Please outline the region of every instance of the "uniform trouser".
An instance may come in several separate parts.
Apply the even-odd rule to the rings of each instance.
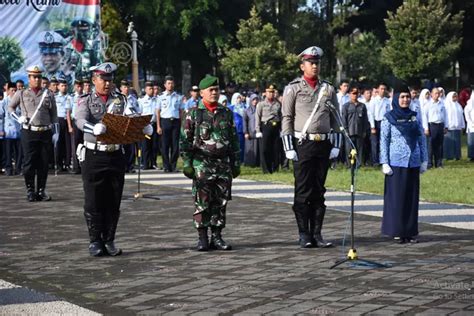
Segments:
[[[434,166],[438,167],[442,166],[443,151],[444,135],[444,123],[429,123],[429,127],[431,142],[432,149],[431,154],[429,160],[433,160]]]
[[[195,178],[193,181],[193,191],[195,210],[193,217],[194,228],[200,228],[215,227],[224,228],[226,223],[226,211],[227,203],[231,198],[231,192],[232,176],[230,163],[228,159],[195,158],[193,162],[193,166],[195,170]]]
[[[180,119],[171,119],[161,118],[160,121],[162,132],[161,139],[162,137],[162,148],[161,152],[163,160],[163,169],[171,171],[176,169],[176,165],[179,155],[179,143]]]
[[[355,135],[351,135],[350,138],[355,147],[355,148],[357,152],[357,157],[356,168],[360,167],[363,163],[364,151],[364,144],[365,140],[364,137],[359,136]],[[351,152],[351,144],[346,140],[345,144],[346,152],[349,156]],[[351,161],[348,159],[347,163],[350,165]]]
[[[2,170],[5,166],[5,161],[4,148],[5,150],[4,145],[4,139],[0,139],[0,168],[2,168]]]
[[[320,232],[326,206],[324,195],[326,191],[325,187],[325,183],[330,163],[329,156],[332,146],[330,140],[317,142],[315,141],[305,141],[301,144],[296,145],[296,149],[298,157],[298,161],[294,161],[295,192],[293,209],[300,234],[310,232],[310,223],[316,221],[317,229]]]
[[[125,170],[127,171],[131,171],[133,168],[136,155],[136,145],[139,143],[132,143],[134,144],[130,144],[124,145],[125,155],[125,165],[126,163]]]
[[[5,168],[7,172],[13,172],[13,159],[15,162],[15,168],[18,173],[22,170],[23,156],[20,139],[5,139],[4,142],[5,164]]]
[[[56,156],[57,158],[56,162],[60,168],[65,167],[69,167],[71,163],[71,141],[68,130],[67,119],[60,117],[58,117],[58,121],[60,128],[59,138],[58,140]]]
[[[280,136],[280,129],[281,125],[279,123],[274,126],[270,123],[261,125],[262,135],[262,146],[260,147],[262,151],[262,155],[263,159],[261,161],[262,169],[264,173],[272,173],[278,170],[280,158],[280,145],[281,141]]]
[[[158,155],[161,155],[161,150],[160,146],[161,142],[161,137],[162,136],[158,135],[156,128],[156,123],[153,122],[152,124],[153,128],[153,133],[151,137],[152,138],[153,146],[152,144],[153,157],[152,155],[153,166],[157,164],[156,160],[157,162]]]
[[[39,132],[22,129],[21,134],[21,140],[24,157],[24,163],[23,170],[26,186],[28,190],[34,190],[35,186],[35,174],[37,177],[37,189],[45,189],[48,173],[48,169],[49,153],[51,152],[52,144],[52,134],[51,130]]]
[[[76,151],[78,145],[82,143],[83,143],[83,132],[79,129],[78,128],[74,121],[72,122],[73,128],[73,134],[70,135],[71,141],[71,152],[73,168],[75,170],[79,170],[80,168],[79,162],[77,158]]]
[[[125,167],[124,154],[122,150],[111,152],[105,152],[95,151],[87,149],[85,159],[82,165],[82,176],[85,202],[84,203],[84,214],[91,242],[103,241],[105,242],[114,240],[117,226],[120,214],[120,207],[124,183],[124,175]]]
[[[145,169],[151,169],[154,163],[153,162],[153,140],[151,139],[146,138],[140,142],[141,155],[140,168]]]
[[[380,133],[381,121],[375,121],[375,124],[376,134],[371,134],[371,150],[372,164],[375,165],[379,165],[380,163],[379,157],[380,143]]]

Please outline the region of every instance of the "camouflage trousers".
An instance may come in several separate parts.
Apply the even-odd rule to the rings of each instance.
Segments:
[[[195,170],[195,177],[193,181],[193,192],[195,207],[195,211],[193,215],[194,228],[215,227],[225,228],[226,220],[226,211],[227,203],[231,198],[231,190],[232,178],[231,167],[228,159],[219,159],[207,158],[194,158],[193,162],[193,166]]]

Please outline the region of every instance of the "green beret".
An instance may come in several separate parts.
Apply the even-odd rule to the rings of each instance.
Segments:
[[[210,75],[206,75],[200,82],[199,85],[199,89],[204,90],[202,89],[206,89],[212,86],[218,86],[219,82],[218,83],[218,78]]]

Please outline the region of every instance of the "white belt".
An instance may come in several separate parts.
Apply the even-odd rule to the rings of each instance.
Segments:
[[[307,134],[307,139],[311,140],[312,141],[324,141],[328,139],[329,139],[329,134],[325,133],[326,134]],[[294,134],[295,137],[299,139],[301,137],[301,133],[295,131]]]
[[[99,144],[91,142],[85,141],[84,140],[84,145],[87,149],[105,152],[114,152],[121,149],[121,145],[117,144]]]
[[[41,132],[42,131],[46,131],[51,130],[51,126],[32,126],[27,124],[23,124],[22,127],[24,129],[33,131],[37,131]]]

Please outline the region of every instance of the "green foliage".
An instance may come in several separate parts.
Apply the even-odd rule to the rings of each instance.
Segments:
[[[0,75],[6,79],[10,79],[10,74],[20,69],[22,66],[25,60],[23,56],[22,50],[18,42],[14,38],[6,37],[0,37]]]
[[[346,75],[346,77],[360,82],[365,81],[369,83],[376,83],[377,81],[384,80],[390,70],[382,62],[382,46],[380,42],[377,38],[374,33],[369,32],[367,33],[361,33],[357,36],[344,36],[337,39],[335,44],[338,58],[342,61]]]
[[[240,20],[239,29],[236,35],[239,46],[238,48],[227,48],[225,52],[225,56],[221,61],[222,68],[230,77],[238,83],[261,86],[271,83],[276,84],[281,87],[296,76],[298,72],[297,63],[297,56],[287,52],[285,44],[280,38],[276,30],[270,23],[264,24],[259,16],[255,7],[251,10],[249,20]]]
[[[398,8],[395,14],[389,12],[389,16],[385,21],[387,31],[390,37],[382,51],[383,59],[397,77],[404,80],[423,78],[434,79],[445,73],[451,62],[455,60],[456,54],[459,50],[462,40],[460,33],[462,29],[463,12],[454,15],[450,13],[448,8],[442,0],[406,0],[402,6]]]

